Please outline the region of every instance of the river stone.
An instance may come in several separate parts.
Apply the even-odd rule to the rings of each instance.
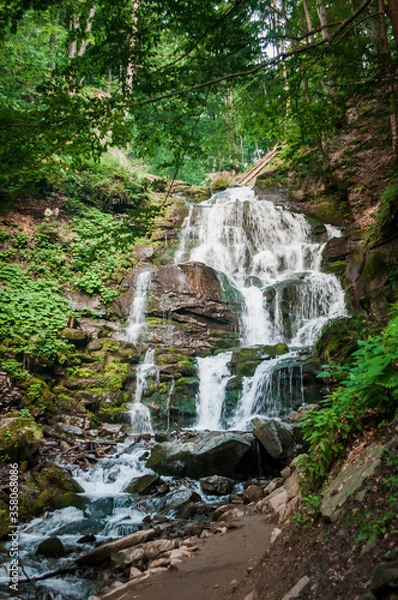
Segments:
[[[275,419],[264,421],[258,417],[251,420],[255,428],[253,432],[255,436],[263,447],[272,458],[277,459],[283,464],[289,464],[294,455],[295,441],[290,425]]]
[[[231,493],[235,484],[234,480],[223,476],[213,475],[214,476],[205,477],[200,479],[199,482],[204,493],[207,494],[220,496],[225,495]]]
[[[331,483],[326,490],[323,497],[321,505],[321,512],[324,517],[329,519],[333,522],[337,521],[343,506],[347,499],[353,496],[356,491],[361,487],[364,481],[374,473],[381,463],[381,459],[386,447],[375,443],[364,448],[360,454],[353,459],[349,457],[339,472],[337,476]]]
[[[243,302],[242,295],[229,282],[224,274],[202,263],[191,262],[178,265],[169,265],[159,268],[152,273],[150,295],[148,306],[148,314],[162,318],[166,316],[181,322],[198,322],[204,324],[211,329],[222,329],[234,331],[238,324]]]
[[[147,462],[146,466],[163,475],[187,476],[197,479],[211,475],[222,475],[228,477],[234,477],[239,476],[239,463],[251,450],[251,444],[248,437],[231,432],[208,432],[210,433],[199,434],[190,440],[174,444],[167,442],[155,445]]]
[[[140,495],[144,495],[149,494],[156,490],[156,487],[160,484],[161,480],[157,474],[147,474],[140,477],[134,478],[126,487],[123,491],[132,494],[136,493]]]
[[[37,546],[36,554],[51,558],[58,558],[66,555],[67,553],[63,543],[58,537],[54,536],[46,539]]]

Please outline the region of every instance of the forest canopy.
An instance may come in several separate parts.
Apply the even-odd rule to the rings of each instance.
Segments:
[[[373,98],[377,90],[382,119],[390,120],[393,148],[397,141],[395,83],[398,30],[398,0],[371,0],[347,2],[268,0],[205,1],[149,0],[14,0],[0,6],[0,149],[2,165],[0,187],[2,194],[16,193],[22,188],[64,173],[90,159],[96,159],[110,146],[127,147],[132,158],[143,156],[155,167],[178,167],[192,160],[205,172],[224,169],[239,171],[277,142],[286,143],[293,152],[305,145],[322,147],[325,137],[343,125],[347,108],[356,96]]]

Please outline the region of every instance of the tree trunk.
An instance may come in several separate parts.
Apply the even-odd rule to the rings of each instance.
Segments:
[[[387,60],[386,74],[390,82],[389,89],[390,87],[391,102],[390,123],[392,143],[392,146],[395,156],[398,157],[398,130],[397,109],[395,99],[395,84],[394,79],[395,79],[393,70],[390,64],[390,55],[388,43],[388,38],[383,0],[378,0],[379,20],[381,49],[383,54],[386,56]],[[395,33],[394,29],[394,36],[396,40]],[[390,13],[389,15],[391,21]]]
[[[135,72],[135,66],[133,58],[133,52],[136,42],[138,16],[139,0],[132,0],[132,16],[131,20],[132,26],[132,33],[129,44],[131,54],[127,65],[126,74],[126,78],[125,82],[126,88],[127,93],[131,93],[133,88],[133,83]]]
[[[313,29],[312,21],[308,7],[307,0],[303,0],[303,6],[307,27],[307,32],[311,32]],[[314,37],[315,36],[311,35],[308,38],[309,43],[314,41]]]
[[[398,0],[387,0],[387,12],[392,28],[395,42],[398,47]]]
[[[328,23],[326,9],[325,5],[319,0],[317,0],[317,10],[322,30],[322,36],[324,40],[329,41],[330,39],[330,35],[328,27]]]
[[[89,16],[88,21],[86,27],[86,33],[90,33],[92,28],[92,20],[94,16],[96,11],[96,7],[95,6],[90,8]],[[87,40],[83,40],[79,49],[78,54],[80,56],[84,55],[88,45],[88,41]]]

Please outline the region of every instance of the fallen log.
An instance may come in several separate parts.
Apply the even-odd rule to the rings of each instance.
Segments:
[[[92,550],[87,553],[77,557],[75,561],[79,566],[81,565],[88,566],[97,564],[104,561],[109,558],[112,553],[137,545],[155,538],[157,534],[154,528],[139,531],[114,541],[106,543]]]

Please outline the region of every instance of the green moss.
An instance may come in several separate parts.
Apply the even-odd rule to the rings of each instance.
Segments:
[[[380,252],[373,252],[367,259],[365,263],[362,276],[365,281],[369,282],[377,276],[382,271],[386,270],[386,265],[384,261],[384,255]]]
[[[13,462],[19,462],[27,459],[31,459],[38,451],[42,444],[43,438],[42,430],[36,423],[32,417],[24,415],[22,417],[20,413],[14,413],[3,417],[0,421],[0,456],[6,457]]]

